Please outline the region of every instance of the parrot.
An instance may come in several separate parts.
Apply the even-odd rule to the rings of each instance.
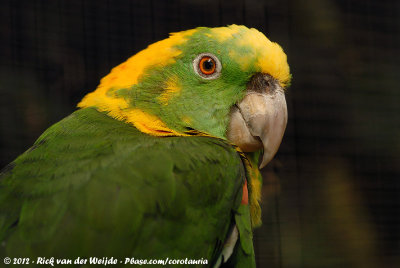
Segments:
[[[215,28],[201,27],[170,34],[168,38],[155,42],[111,70],[100,82],[95,90],[85,95],[71,114],[48,128],[30,148],[1,170],[0,177],[0,258],[27,258],[27,264],[40,267],[38,257],[59,259],[92,258],[114,258],[116,267],[130,267],[128,260],[165,260],[167,265],[190,264],[211,267],[256,267],[253,243],[253,229],[261,225],[261,197],[262,177],[260,171],[275,155],[283,138],[288,118],[285,93],[291,82],[291,75],[286,55],[281,46],[271,41],[260,31],[239,24]]]

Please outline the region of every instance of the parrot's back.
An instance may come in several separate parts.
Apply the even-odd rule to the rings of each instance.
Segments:
[[[242,186],[245,179],[244,170],[240,157],[234,148],[224,140],[208,137],[155,137],[142,133],[132,126],[112,118],[92,108],[79,110],[50,128],[40,137],[32,147],[4,169],[0,176],[0,255],[12,257],[24,256],[33,258],[39,256],[71,258],[86,257],[143,258],[207,259],[209,265],[218,257],[234,221],[235,213],[239,208],[242,198]]]

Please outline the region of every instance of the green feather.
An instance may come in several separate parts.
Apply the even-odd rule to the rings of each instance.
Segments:
[[[239,156],[233,147],[224,141],[208,137],[155,137],[144,134],[131,126],[111,118],[91,108],[78,111],[48,129],[29,150],[16,159],[10,167],[2,173],[0,181],[0,239],[3,243],[0,248],[0,256],[19,257],[53,256],[67,258],[102,256],[146,258],[179,258],[206,259],[211,263],[220,249],[231,225],[234,211],[243,212],[238,208],[244,177],[244,170]]]

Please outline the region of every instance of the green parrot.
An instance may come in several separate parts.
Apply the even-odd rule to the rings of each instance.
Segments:
[[[135,260],[162,260],[158,264],[194,264],[212,267],[255,267],[255,259],[251,230],[261,224],[260,205],[262,179],[259,172],[258,161],[260,155],[262,168],[273,158],[281,142],[287,123],[287,110],[284,92],[290,82],[291,77],[285,53],[279,45],[271,41],[258,31],[244,26],[232,25],[227,27],[209,28],[203,27],[171,34],[169,38],[155,43],[118,66],[102,79],[96,90],[86,95],[78,105],[79,109],[46,130],[30,148],[2,170],[0,177],[0,262],[5,258],[26,258],[29,264],[41,266],[43,258],[67,259],[112,258],[116,266],[131,266]],[[78,264],[85,266],[90,262]]]

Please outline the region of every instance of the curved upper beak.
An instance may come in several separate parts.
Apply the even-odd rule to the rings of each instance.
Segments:
[[[287,106],[283,90],[277,81],[267,74],[256,74],[251,80],[247,87],[247,92],[244,98],[236,105],[232,108],[230,121],[227,133],[228,139],[239,147],[243,152],[252,152],[264,148],[263,158],[259,168],[263,168],[267,163],[271,161],[280,146],[286,126],[288,117],[287,112]]]

